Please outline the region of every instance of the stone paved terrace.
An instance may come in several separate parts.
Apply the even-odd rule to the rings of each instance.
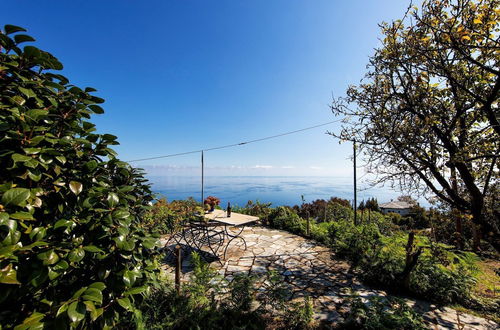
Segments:
[[[230,281],[236,273],[259,274],[274,270],[282,274],[292,293],[291,300],[309,296],[313,299],[316,319],[326,322],[337,322],[341,316],[337,311],[342,308],[343,298],[355,291],[361,298],[375,295],[382,296],[386,295],[385,291],[371,289],[360,283],[356,277],[348,271],[350,266],[344,261],[336,259],[332,252],[327,248],[299,236],[283,231],[261,226],[245,227],[242,234],[247,242],[247,249],[244,250],[242,240],[236,240],[231,243],[226,260],[222,260],[222,266],[217,260],[211,263],[212,267],[219,269],[219,273]],[[498,325],[491,321],[471,315],[462,313],[447,307],[439,307],[422,301],[408,300],[408,304],[423,314],[431,329],[460,329],[457,325],[457,316],[465,329],[499,329]],[[183,263],[183,281],[188,280],[192,266],[188,258]],[[174,271],[173,267],[167,264],[164,268],[173,276]]]

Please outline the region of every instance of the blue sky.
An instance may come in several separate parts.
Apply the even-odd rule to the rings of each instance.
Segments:
[[[291,0],[243,1],[133,1],[129,0],[85,1],[4,1],[0,15],[1,23],[23,26],[37,41],[37,46],[54,54],[65,66],[63,73],[76,85],[98,88],[97,95],[106,99],[105,114],[93,118],[100,132],[118,135],[121,145],[115,148],[122,159],[127,160],[181,152],[250,140],[335,120],[328,108],[332,96],[342,96],[348,85],[358,83],[364,74],[369,55],[377,45],[380,34],[377,23],[402,18],[408,3],[400,0],[300,1]],[[241,147],[209,152],[205,155],[208,171],[213,174],[240,175],[351,175],[351,145],[342,145],[324,132],[338,129],[337,124],[293,135]],[[182,174],[198,173],[199,155],[136,163],[152,172]]]

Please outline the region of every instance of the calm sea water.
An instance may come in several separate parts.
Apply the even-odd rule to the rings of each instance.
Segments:
[[[273,206],[300,204],[302,194],[307,203],[316,199],[327,199],[333,196],[353,200],[353,189],[352,178],[340,177],[310,177],[244,176],[209,176],[204,179],[204,197],[211,195],[221,198],[221,205],[226,206],[228,201],[233,205],[244,206],[248,200],[267,202],[271,202]],[[154,192],[164,197],[169,201],[193,197],[197,200],[201,200],[201,178],[188,176],[148,176]],[[358,202],[375,196],[381,204],[396,198],[402,193],[388,188],[374,188],[363,190],[367,185],[360,185],[358,193]]]

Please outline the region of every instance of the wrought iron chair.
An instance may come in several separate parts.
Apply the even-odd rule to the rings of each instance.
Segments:
[[[167,251],[167,262],[170,262],[175,255],[175,246],[180,245],[185,256],[193,251],[197,251],[202,256],[205,261],[210,262],[215,258],[222,264],[218,254],[224,244],[225,232],[221,229],[217,229],[217,224],[204,218],[203,215],[197,214],[185,219],[179,223],[175,224],[171,235],[165,244],[165,248]]]

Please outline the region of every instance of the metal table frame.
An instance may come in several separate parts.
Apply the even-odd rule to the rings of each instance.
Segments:
[[[257,222],[259,218],[241,214],[233,213],[231,218],[227,218],[224,210],[216,210],[212,213],[202,215],[198,215],[199,221],[188,220],[182,225],[180,230],[170,236],[165,245],[167,248],[174,240],[175,243],[185,247],[190,251],[196,250],[200,251],[201,256],[208,262],[208,258],[204,254],[203,247],[208,247],[214,256],[218,257],[218,252],[223,248],[223,258],[226,259],[227,251],[231,243],[236,239],[242,239],[246,251],[247,245],[245,240],[241,235],[246,225]],[[242,228],[235,234],[231,233],[229,227]],[[217,230],[218,226],[223,226],[223,230]],[[225,247],[222,247],[227,240]],[[222,264],[220,258],[217,259]]]

